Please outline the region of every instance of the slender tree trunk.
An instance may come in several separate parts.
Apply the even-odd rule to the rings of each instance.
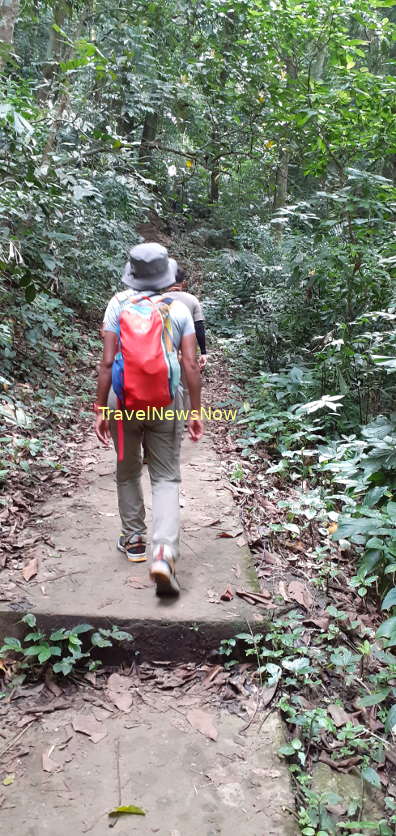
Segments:
[[[52,78],[56,74],[58,67],[60,61],[64,58],[67,47],[64,42],[63,36],[54,30],[52,25],[49,32],[49,37],[47,49],[47,54],[48,66],[46,74],[48,78]],[[71,11],[70,4],[64,0],[61,0],[54,5],[53,14],[53,23],[62,29]]]
[[[273,210],[275,211],[281,208],[286,204],[287,198],[288,178],[289,156],[289,152],[282,148],[280,155],[276,176],[275,185],[275,191],[273,205]]]
[[[210,177],[209,200],[210,204],[214,205],[218,203],[219,197],[220,173],[220,161],[218,157],[214,155],[210,169]],[[212,133],[212,147],[218,154],[219,142],[219,134],[217,128],[213,126]]]
[[[320,81],[322,78],[325,60],[327,53],[327,45],[325,44],[320,47],[320,48],[312,64],[311,71],[311,77],[317,81]]]
[[[217,165],[216,167],[211,170],[210,185],[210,203],[214,204],[218,203],[219,197],[219,189],[220,171]]]
[[[142,134],[141,142],[139,150],[139,165],[145,170],[149,171],[151,167],[152,157],[152,148],[151,143],[155,141],[157,135],[159,116],[157,112],[147,112],[145,117]]]
[[[275,188],[273,206],[273,211],[276,211],[285,206],[287,202],[288,176],[290,156],[289,150],[285,147],[281,147],[275,179]],[[287,74],[287,86],[290,88],[297,76],[297,71],[292,59],[286,58],[285,62]],[[283,227],[281,223],[274,224],[275,235],[279,239],[282,237]],[[283,135],[283,144],[287,143],[287,135]],[[287,124],[287,128],[291,127]]]
[[[18,18],[20,7],[20,0],[0,0],[0,68],[6,59],[8,50],[13,46],[14,30],[15,24]]]

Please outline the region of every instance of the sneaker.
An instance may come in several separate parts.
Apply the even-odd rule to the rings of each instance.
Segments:
[[[150,569],[150,576],[156,585],[156,594],[159,596],[178,596],[180,592],[180,587],[176,577],[173,558],[166,555],[166,546],[161,546],[158,550],[158,552],[154,559]]]
[[[137,563],[146,561],[146,544],[141,536],[137,535],[121,535],[118,540],[117,545],[118,550],[124,553],[130,562]]]

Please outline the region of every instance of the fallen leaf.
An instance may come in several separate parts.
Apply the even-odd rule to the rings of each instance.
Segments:
[[[236,528],[234,528],[224,529],[216,535],[216,538],[235,538],[242,534],[243,534],[243,530],[240,526]]]
[[[329,625],[330,619],[328,616],[320,616],[316,617],[312,616],[303,620],[303,624],[308,626],[311,625],[316,626],[322,630],[326,631]]]
[[[268,551],[268,550],[264,548],[261,555],[263,560],[267,563],[269,563],[273,565],[275,565],[279,563],[281,559],[276,553]]]
[[[327,710],[334,722],[336,727],[339,728],[347,723],[351,721],[351,716],[345,711],[343,707],[336,704],[331,704],[327,706]]]
[[[236,541],[238,546],[241,548],[242,548],[248,545],[246,538],[244,534],[242,534],[242,535],[238,537]]]
[[[48,690],[56,697],[57,697],[61,696],[63,692],[59,685],[52,679],[50,674],[48,671],[45,676],[45,685]]]
[[[72,724],[74,731],[87,735],[93,743],[98,743],[107,736],[107,731],[102,723],[96,720],[92,714],[88,715],[82,714],[77,716],[73,719]]]
[[[210,715],[202,710],[198,708],[190,710],[187,714],[187,719],[191,726],[205,736],[214,741],[216,741],[218,736],[217,728],[214,726],[213,721]]]
[[[208,597],[208,601],[211,603],[219,604],[220,602],[220,595],[212,589],[208,589],[207,592]]]
[[[112,673],[109,677],[107,681],[107,688],[113,691],[119,692],[123,692],[128,691],[131,686],[131,682],[128,678],[117,673]]]
[[[142,581],[140,578],[134,576],[130,576],[126,581],[127,585],[131,586],[132,588],[137,589],[149,588],[152,585]]]
[[[288,595],[290,599],[295,601],[308,610],[312,607],[314,602],[312,596],[309,591],[306,585],[299,581],[292,581],[288,586]]]
[[[279,682],[278,682],[273,686],[269,687],[265,688],[265,687],[260,690],[260,708],[262,709],[268,706],[273,698],[277,690]]]
[[[29,580],[37,574],[39,565],[37,557],[33,557],[23,568],[22,573],[24,580],[28,582]]]
[[[52,773],[56,772],[60,770],[60,765],[53,760],[52,761],[51,755],[55,748],[53,744],[49,749],[48,752],[44,752],[42,755],[42,769],[47,772]]]
[[[288,601],[289,599],[286,590],[285,582],[280,580],[278,588],[279,589],[279,593],[285,601]]]
[[[301,552],[305,552],[306,548],[304,544],[300,541],[292,541],[289,540],[285,541],[285,546],[286,546],[293,551]]]
[[[128,712],[132,705],[133,699],[132,694],[128,692],[120,693],[111,690],[107,690],[107,696],[114,704],[118,709],[126,713]]]
[[[210,670],[209,671],[202,682],[202,687],[207,688],[211,685],[218,675],[223,669],[221,665],[217,665],[214,669]]]
[[[234,597],[232,589],[230,586],[227,586],[223,593],[221,594],[220,599],[223,601],[228,601],[226,602],[233,600]]]
[[[38,534],[23,540],[23,539],[14,544],[16,548],[21,549],[23,549],[33,545],[40,540],[41,540],[41,536],[42,535]]]
[[[330,535],[334,534],[337,530],[338,526],[336,522],[331,522],[327,529],[329,535]]]
[[[4,786],[8,786],[14,783],[15,778],[15,774],[13,772],[12,774],[8,774],[3,780],[3,782],[2,782]]]
[[[214,475],[206,477],[202,477],[201,476],[200,481],[214,482],[212,481],[220,481],[221,477],[219,476]]]
[[[237,595],[245,600],[249,603],[256,604],[256,603],[267,604],[268,600],[272,597],[268,590],[262,589],[262,593],[253,593],[247,590],[239,589],[241,590],[236,590],[236,595]]]
[[[144,816],[146,815],[145,811],[141,808],[133,805],[123,805],[116,808],[108,813],[109,817],[117,817],[120,815],[139,815]]]

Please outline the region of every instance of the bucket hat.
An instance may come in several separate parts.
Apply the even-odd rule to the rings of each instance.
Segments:
[[[169,258],[167,249],[159,243],[153,242],[139,244],[135,246],[130,250],[129,259],[125,267],[122,279],[123,283],[132,289],[140,291],[151,290],[160,290],[169,287],[174,283],[176,278],[177,264],[174,259]]]

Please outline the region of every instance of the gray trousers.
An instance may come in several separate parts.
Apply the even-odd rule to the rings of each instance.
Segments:
[[[168,545],[175,560],[178,558],[180,522],[179,485],[181,480],[180,469],[180,451],[184,422],[175,417],[174,420],[160,419],[141,421],[135,418],[123,420],[124,444],[124,461],[117,461],[116,477],[119,509],[123,534],[146,536],[145,510],[141,480],[142,468],[142,443],[144,435],[148,469],[152,488],[152,545],[154,553],[157,546]],[[165,409],[174,410],[182,408],[182,394],[179,390],[174,401]],[[115,448],[117,451],[117,421],[110,417],[110,429]],[[108,405],[111,410],[117,409],[117,400],[112,388],[109,395]]]

